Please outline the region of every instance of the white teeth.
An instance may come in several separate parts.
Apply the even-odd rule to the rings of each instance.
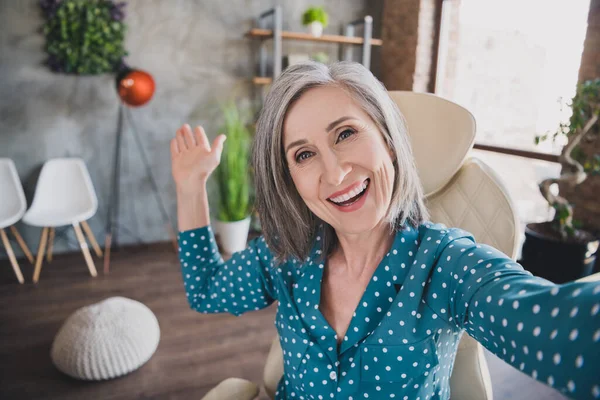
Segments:
[[[354,197],[365,190],[368,185],[367,181],[365,180],[362,184],[362,185],[358,187],[343,195],[334,198],[330,198],[330,200],[334,202],[339,203],[343,202],[353,197]]]

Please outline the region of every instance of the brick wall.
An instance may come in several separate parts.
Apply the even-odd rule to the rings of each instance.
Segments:
[[[382,51],[382,81],[388,90],[412,90],[416,61],[416,52],[418,36],[419,10],[420,0],[384,0],[382,31],[383,46]]]
[[[424,92],[431,91],[431,81],[433,65],[432,60],[435,50],[436,17],[440,2],[439,0],[384,0],[382,27],[382,37],[384,44],[382,50],[382,81],[389,90],[411,90]]]
[[[434,45],[436,26],[435,16],[436,12],[436,4],[437,0],[420,0],[419,23],[417,39],[416,60],[415,72],[414,73],[413,91],[420,92],[428,92],[430,83],[432,81],[431,76],[433,67]]]
[[[587,229],[600,234],[600,184],[600,176],[589,176],[587,180],[574,188],[570,188],[565,185],[561,185],[560,193],[573,203],[575,208],[575,219],[582,221]],[[579,74],[579,82],[600,77],[600,0],[591,0],[588,21],[588,25]],[[586,155],[591,155],[600,153],[600,138],[593,141],[586,141],[580,146]]]

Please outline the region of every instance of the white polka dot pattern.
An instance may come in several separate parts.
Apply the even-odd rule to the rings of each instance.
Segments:
[[[324,265],[319,231],[309,256],[302,262],[292,260],[276,265],[263,237],[252,240],[244,251],[236,253],[226,263],[219,255],[210,226],[182,232],[179,236],[181,266],[188,302],[193,309],[204,313],[227,312],[237,315],[266,307],[279,300],[275,323],[283,352],[284,374],[277,388],[276,399],[389,399],[450,399],[450,375],[460,338],[465,331],[497,355],[521,371],[575,399],[600,398],[600,381],[594,367],[600,364],[600,284],[596,282],[576,282],[558,285],[532,275],[499,251],[489,246],[477,244],[469,232],[428,222],[415,229],[407,226],[398,231],[391,249],[377,267],[354,313],[346,334],[338,346],[336,333],[318,309]]]
[[[257,238],[251,241],[244,251],[236,253],[225,263],[218,250],[212,229],[209,225],[197,229],[180,232],[178,236],[180,261],[188,301],[192,309],[204,313],[214,313],[227,312],[237,316],[252,310],[259,310],[266,307],[274,302],[275,297],[272,291],[274,286],[271,280],[272,255],[267,249],[264,238]]]

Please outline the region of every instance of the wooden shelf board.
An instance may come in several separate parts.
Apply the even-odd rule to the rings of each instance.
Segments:
[[[270,77],[253,77],[253,83],[259,85],[267,85],[272,83],[272,78]]]
[[[283,31],[282,36],[283,39],[298,40],[318,42],[338,43],[347,44],[363,44],[364,39],[360,37],[349,37],[341,35],[333,35],[325,34],[320,37],[315,37],[308,33],[299,32]],[[252,38],[267,39],[273,37],[273,31],[269,29],[265,29],[253,28],[245,35]],[[371,39],[371,45],[376,46],[381,46],[383,43],[381,39]]]

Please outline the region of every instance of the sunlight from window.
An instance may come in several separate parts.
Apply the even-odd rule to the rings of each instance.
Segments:
[[[445,0],[443,9],[436,93],[462,105],[473,113],[477,121],[477,142],[481,143],[546,152],[559,153],[563,143],[552,144],[550,140],[535,147],[534,136],[556,131],[561,121],[568,121],[570,110],[565,104],[574,96],[586,31],[589,0],[559,0],[555,1],[539,0]]]

